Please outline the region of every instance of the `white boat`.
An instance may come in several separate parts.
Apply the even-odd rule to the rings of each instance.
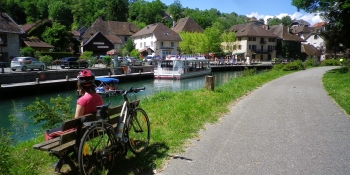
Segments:
[[[117,84],[119,81],[119,79],[115,78],[107,78],[97,77],[99,78],[95,78],[95,87],[96,93],[97,93],[104,97],[109,97],[113,95],[116,96]]]
[[[157,63],[157,67],[155,67],[154,71],[154,75],[155,79],[174,79],[178,80],[181,79],[207,75],[211,74],[211,71],[210,60],[205,58],[204,56],[194,56],[196,55],[190,56],[186,55],[178,56],[172,55],[174,56],[168,56],[166,60],[159,60]]]

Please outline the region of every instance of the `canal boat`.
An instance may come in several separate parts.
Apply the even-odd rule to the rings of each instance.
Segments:
[[[99,78],[95,78],[95,86],[96,93],[97,93],[104,97],[116,96],[117,84],[119,81],[119,79],[115,78],[109,78],[97,77]]]
[[[172,55],[173,56],[169,56],[164,60],[158,60],[157,65],[154,70],[154,75],[155,79],[173,79],[177,80],[194,77],[203,76],[211,74],[211,71],[210,60],[205,58],[204,56],[192,55],[193,56],[184,55],[180,56]]]

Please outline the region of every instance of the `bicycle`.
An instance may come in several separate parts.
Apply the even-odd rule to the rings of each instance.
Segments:
[[[138,107],[140,101],[136,101],[130,104],[128,97],[128,94],[133,93],[137,93],[145,89],[144,87],[142,88],[131,88],[128,90],[116,90],[116,93],[122,94],[124,101],[117,125],[116,130],[110,123],[110,117],[108,114],[108,107],[111,103],[100,106],[97,106],[97,121],[83,123],[87,128],[82,138],[79,146],[78,155],[79,170],[81,174],[110,174],[114,164],[118,157],[124,157],[127,152],[127,146],[135,155],[139,155],[148,147],[150,138],[150,123],[146,112],[142,108]]]

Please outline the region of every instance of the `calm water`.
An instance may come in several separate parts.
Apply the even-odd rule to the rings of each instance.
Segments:
[[[24,127],[13,127],[12,125],[13,123],[9,120],[9,116],[12,114],[20,121],[26,121],[30,123],[26,128],[27,133],[21,136],[16,134],[15,138],[20,140],[28,138],[34,135],[36,129],[40,127],[34,126],[29,119],[30,114],[28,113],[20,112],[20,109],[27,106],[35,101],[36,98],[47,101],[49,104],[50,98],[55,98],[59,95],[62,97],[72,96],[74,100],[70,104],[74,110],[75,109],[76,101],[76,95],[75,91],[68,91],[64,92],[48,94],[32,96],[25,97],[12,99],[0,100],[0,128],[13,129],[17,128],[20,131],[24,131]],[[136,97],[139,98],[152,95],[165,90],[169,91],[192,90],[199,89],[204,87],[205,79],[204,77],[198,77],[194,78],[180,80],[147,80],[135,82],[127,83],[120,82],[117,87],[120,89],[128,89],[131,87],[146,87],[146,90],[139,93],[137,93]],[[242,72],[215,72],[215,87],[219,86],[227,82],[232,78],[239,76]],[[115,97],[104,98],[104,102],[110,102],[113,106],[122,104],[122,98],[119,96]],[[17,110],[17,113],[15,109],[14,102]]]

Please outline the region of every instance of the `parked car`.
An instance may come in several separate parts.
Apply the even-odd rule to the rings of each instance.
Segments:
[[[31,70],[35,69],[44,70],[46,66],[45,63],[42,62],[32,57],[14,57],[11,62],[11,66],[10,66],[13,71],[17,71],[15,70],[19,69],[23,71],[27,71],[27,69],[31,69]]]
[[[141,66],[143,63],[140,59],[132,57],[127,57],[127,62],[128,60],[129,65],[137,66]]]
[[[60,66],[63,70],[65,67],[74,68],[78,68],[82,67],[84,68],[88,68],[89,64],[87,61],[79,60],[79,58],[77,57],[65,57],[61,59],[61,64]]]

